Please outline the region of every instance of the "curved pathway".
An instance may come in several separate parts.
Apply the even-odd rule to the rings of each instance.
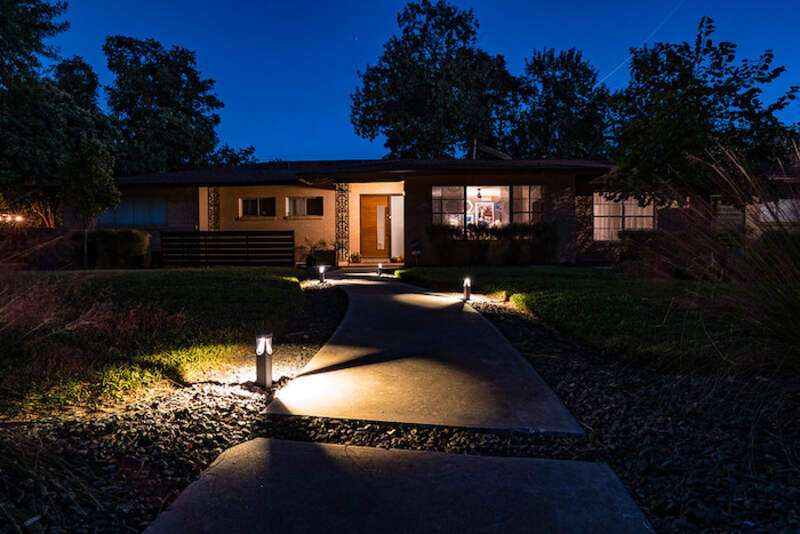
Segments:
[[[531,366],[492,324],[459,298],[433,294],[412,286],[372,276],[343,275],[337,282],[349,297],[348,311],[339,327],[324,347],[288,385],[279,391],[268,409],[269,413],[519,431],[580,434],[581,428],[561,402]]]

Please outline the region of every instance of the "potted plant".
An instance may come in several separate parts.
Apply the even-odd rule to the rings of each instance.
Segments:
[[[362,257],[361,253],[355,252],[350,255],[350,262],[353,263],[361,263]]]

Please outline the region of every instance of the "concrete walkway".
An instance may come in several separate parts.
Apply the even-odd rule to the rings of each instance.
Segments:
[[[420,533],[424,532],[571,533],[620,533],[653,532],[648,523],[606,464],[521,458],[486,457],[273,440],[259,438],[225,451],[196,483],[191,484],[145,533],[150,534],[206,533],[232,534],[262,532]]]
[[[332,338],[288,386],[279,391],[268,412],[272,414],[285,414],[535,432],[581,434],[580,427],[557,397],[530,365],[488,321],[458,298],[431,294],[411,286],[375,277],[352,275],[337,281],[349,296],[348,312]]]

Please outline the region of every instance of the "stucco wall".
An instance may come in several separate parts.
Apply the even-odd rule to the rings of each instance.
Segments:
[[[301,246],[310,242],[316,243],[323,239],[332,247],[335,240],[335,191],[328,189],[289,185],[279,185],[275,186],[255,186],[219,187],[220,231],[243,230],[265,230],[286,231],[290,230],[295,232],[295,245]],[[238,198],[261,198],[273,196],[276,200],[276,217],[239,217]],[[287,216],[287,197],[314,197],[323,196],[323,216]]]

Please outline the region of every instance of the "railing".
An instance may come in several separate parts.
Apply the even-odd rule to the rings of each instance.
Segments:
[[[295,243],[293,231],[163,231],[161,235],[162,262],[166,266],[229,265],[252,265],[293,266],[295,262]]]

